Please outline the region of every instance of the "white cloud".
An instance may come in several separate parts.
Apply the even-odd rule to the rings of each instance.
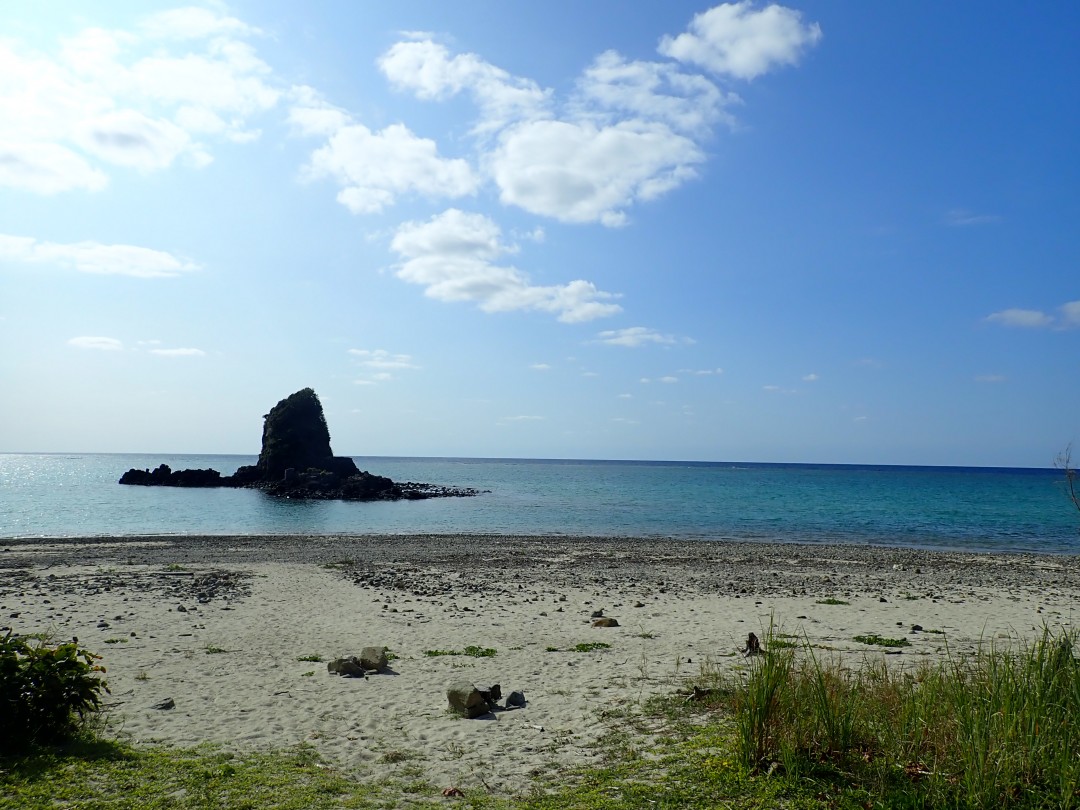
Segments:
[[[336,129],[329,137],[325,145],[314,151],[303,173],[310,179],[330,177],[342,187],[336,198],[354,214],[379,213],[403,194],[416,193],[430,198],[447,197],[454,198],[474,194],[479,183],[466,160],[441,158],[435,141],[418,137],[402,124],[392,125],[376,133],[361,124],[350,123]],[[330,125],[330,119],[314,121],[310,112],[301,114],[300,125],[310,129]]]
[[[35,264],[53,264],[87,273],[121,275],[145,278],[170,277],[199,269],[197,264],[165,252],[137,246],[120,244],[106,245],[91,241],[64,244],[40,241],[30,237],[22,237],[0,234],[0,262]]]
[[[552,366],[546,363],[535,363],[530,366],[531,369],[538,371],[547,371],[551,370]]]
[[[123,345],[122,341],[111,337],[89,336],[81,336],[68,339],[68,345],[81,349],[109,351],[119,351],[123,349]]]
[[[380,369],[415,369],[420,368],[413,361],[412,356],[405,354],[394,354],[382,349],[371,350],[359,349],[349,349],[347,353],[359,359],[359,364],[365,368]]]
[[[687,31],[675,37],[667,36],[662,38],[658,48],[660,53],[676,60],[697,65],[717,74],[750,80],[779,66],[796,64],[804,51],[818,42],[822,35],[819,24],[803,24],[801,12],[775,4],[756,11],[752,2],[747,1],[736,3],[725,3],[694,16]]]
[[[191,151],[196,163],[210,160],[209,155],[193,147],[191,137],[180,127],[164,119],[152,119],[134,110],[124,110],[104,114],[78,123],[72,135],[73,141],[85,152],[115,165],[149,171],[167,167],[181,154]]]
[[[674,384],[679,382],[679,378],[674,376],[668,375],[659,378],[659,382],[667,384]]]
[[[697,376],[711,376],[723,374],[723,368],[714,368],[712,369],[680,369],[678,373],[691,374]]]
[[[174,348],[172,349],[150,349],[149,353],[159,356],[170,357],[188,357],[205,356],[206,352],[196,348]]]
[[[636,119],[662,122],[679,132],[703,134],[718,120],[732,120],[723,108],[741,103],[737,95],[723,92],[712,82],[702,75],[685,73],[669,63],[645,61],[629,61],[616,51],[607,51],[598,56],[586,70],[577,84],[580,97],[577,112],[584,117],[591,117],[596,107],[607,113],[618,112]]]
[[[576,280],[563,285],[539,286],[531,284],[527,275],[514,267],[495,264],[500,257],[517,252],[517,246],[504,244],[499,226],[484,215],[449,209],[425,222],[408,222],[399,227],[390,247],[404,259],[397,271],[398,277],[408,282],[425,286],[425,295],[443,301],[472,301],[486,312],[534,310],[556,313],[560,321],[573,323],[586,321],[618,313],[622,308],[610,302],[618,296],[597,289],[591,282]]]
[[[1067,327],[1080,327],[1080,300],[1066,303],[1060,307],[1062,324]]]
[[[262,33],[236,18],[222,16],[208,9],[193,7],[184,7],[156,13],[142,20],[139,27],[144,32],[151,37],[171,39],[201,39],[213,36],[230,35],[249,35]]]
[[[622,393],[618,395],[617,394],[617,398],[624,399],[632,399],[633,395],[629,393]]]
[[[534,81],[516,77],[471,53],[452,56],[444,46],[425,38],[419,41],[398,42],[378,59],[378,66],[394,89],[411,91],[420,99],[441,100],[462,92],[469,92],[481,111],[482,119],[476,132],[486,132],[499,128],[507,123],[544,115],[551,92],[540,88]]]
[[[988,315],[986,320],[1003,326],[1026,328],[1039,328],[1051,326],[1054,322],[1053,317],[1041,311],[1015,308],[1011,308]]]
[[[675,338],[645,327],[630,327],[622,329],[602,331],[597,337],[597,342],[610,345],[634,348],[649,344],[670,345],[676,342]]]
[[[819,375],[815,373],[810,373],[803,376],[802,379],[805,382],[815,382],[820,379]]]
[[[50,52],[33,52],[8,42],[0,43],[0,185],[43,194],[74,190],[100,190],[109,180],[102,166],[118,166],[147,171],[164,169],[183,156],[194,166],[204,166],[213,158],[197,136],[214,134],[239,142],[257,137],[248,119],[276,105],[279,96],[269,68],[241,38],[255,31],[238,20],[206,9],[180,9],[147,18],[141,26],[129,31],[87,28],[54,44]]]
[[[697,176],[693,165],[704,161],[704,154],[694,142],[660,123],[627,120],[607,127],[590,122],[534,121],[515,125],[504,132],[490,158],[490,168],[503,203],[566,222],[599,222],[614,227],[626,223],[625,209],[635,202],[653,199]]]

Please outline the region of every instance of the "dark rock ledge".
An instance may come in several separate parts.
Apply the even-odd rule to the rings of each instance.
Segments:
[[[255,488],[277,497],[301,499],[366,501],[389,500],[416,500],[439,497],[466,497],[481,494],[481,490],[411,482],[395,482],[389,478],[360,470],[351,458],[334,456],[330,447],[330,437],[320,401],[312,389],[306,388],[282,400],[265,416],[261,451],[256,465],[241,466],[231,477],[212,469],[173,470],[164,463],[153,470],[129,469],[119,480],[119,484],[145,486]]]

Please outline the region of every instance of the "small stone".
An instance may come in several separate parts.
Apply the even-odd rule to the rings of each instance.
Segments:
[[[182,605],[178,605],[176,609],[178,613],[179,612],[184,613],[188,612],[186,607]]]
[[[618,627],[620,626],[617,620],[613,618],[600,618],[592,622],[592,627],[597,628],[603,628]]]
[[[596,619],[603,618],[605,612],[601,609],[591,612],[591,618]]]
[[[170,710],[175,708],[175,701],[170,697],[151,706],[152,709],[157,710]]]
[[[513,691],[505,698],[505,707],[509,709],[512,708],[521,708],[525,707],[527,702],[524,693],[520,691]]]
[[[923,631],[923,627],[921,625],[917,624],[913,624],[911,628],[911,633],[921,632]]]

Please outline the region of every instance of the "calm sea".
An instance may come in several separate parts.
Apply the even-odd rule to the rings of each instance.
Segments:
[[[659,537],[709,541],[740,540],[856,543],[958,549],[1080,553],[1080,516],[1065,496],[1062,472],[1050,469],[1022,469],[773,464],[355,457],[360,468],[398,480],[474,487],[491,491],[479,497],[390,503],[303,502],[279,500],[251,490],[120,487],[116,481],[127,468],[153,468],[163,461],[175,469],[212,467],[226,474],[255,461],[253,456],[0,454],[0,537],[38,537],[181,534],[276,534],[477,533]]]

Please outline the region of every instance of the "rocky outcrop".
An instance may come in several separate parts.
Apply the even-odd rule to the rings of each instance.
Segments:
[[[313,389],[305,388],[280,401],[265,415],[261,450],[256,465],[241,466],[232,476],[222,476],[218,471],[193,469],[173,471],[165,463],[153,470],[129,469],[119,480],[120,484],[146,486],[203,487],[244,487],[261,489],[269,494],[286,498],[365,501],[475,496],[480,491],[469,488],[457,488],[411,482],[397,483],[386,477],[359,470],[352,458],[333,456],[330,444],[330,435],[320,401]]]

